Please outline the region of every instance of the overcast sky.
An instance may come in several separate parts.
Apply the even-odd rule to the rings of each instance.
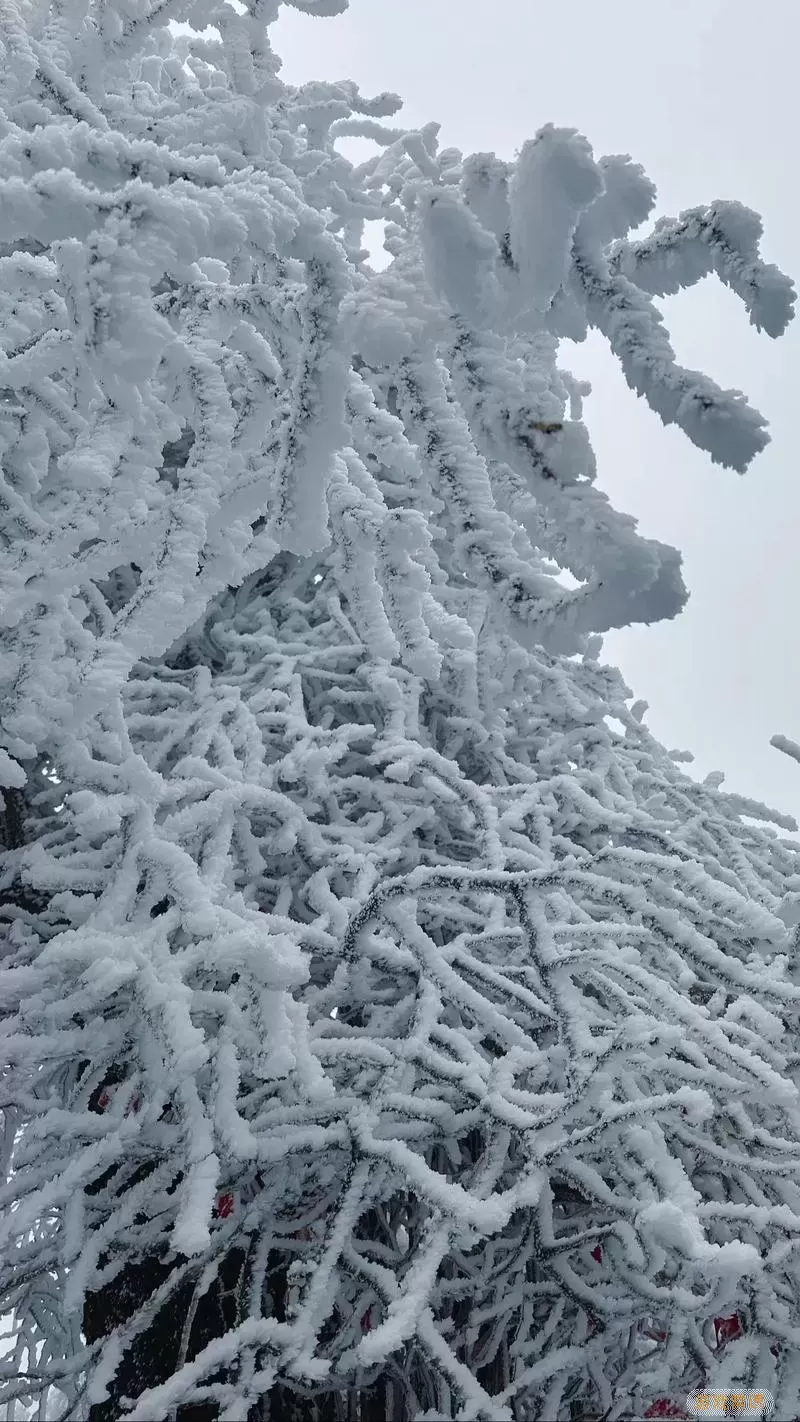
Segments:
[[[597,153],[631,153],[659,187],[658,216],[719,198],[736,198],[760,212],[765,223],[764,256],[800,278],[800,206],[797,157],[800,0],[590,0],[571,0],[567,6],[533,0],[352,0],[347,15],[322,21],[288,9],[272,33],[289,83],[316,78],[353,78],[367,94],[390,88],[405,97],[405,123],[441,122],[441,143],[510,157],[546,121],[582,129]],[[768,745],[775,731],[800,742],[800,672],[797,579],[800,502],[793,412],[800,403],[800,320],[777,343],[755,332],[738,300],[714,280],[665,302],[665,316],[680,361],[744,392],[770,421],[773,442],[743,477],[716,467],[673,428],[668,429],[633,395],[599,337],[580,347],[565,343],[562,363],[594,383],[586,413],[599,463],[599,481],[616,505],[638,517],[643,532],[681,548],[691,601],[677,620],[607,636],[605,657],[620,666],[633,690],[651,704],[646,721],[662,742],[695,752],[693,773],[725,770],[727,786],[800,816],[800,767]]]

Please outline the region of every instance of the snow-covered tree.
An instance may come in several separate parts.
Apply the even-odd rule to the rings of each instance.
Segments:
[[[649,733],[619,674],[599,661],[602,632],[677,614],[686,598],[676,551],[643,537],[597,488],[579,384],[557,365],[560,338],[602,331],[634,391],[721,464],[743,471],[768,437],[745,398],[677,365],[655,300],[714,273],[740,297],[754,326],[777,337],[792,314],[792,284],[759,256],[760,220],[732,201],[684,213],[633,239],[655,203],[652,185],[628,157],[597,158],[577,133],[547,126],[510,162],[438,148],[436,130],[391,128],[395,97],[364,98],[353,83],[284,85],[268,37],[280,0],[107,0],[3,0],[0,156],[0,645],[3,1205],[0,1238],[5,1415],[188,1422],[347,1418],[622,1419],[661,1409],[699,1383],[770,1387],[785,1418],[800,1407],[799,850],[787,818],[688,776]],[[382,220],[391,265],[376,275],[362,246],[364,222]],[[355,166],[336,147],[348,135],[374,140],[374,157]],[[291,0],[299,10],[333,16],[347,0]]]

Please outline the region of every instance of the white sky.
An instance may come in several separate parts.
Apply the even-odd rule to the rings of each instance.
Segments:
[[[400,120],[412,125],[439,120],[442,144],[508,156],[545,121],[581,128],[599,154],[630,152],[659,187],[658,216],[723,197],[738,199],[760,212],[765,222],[764,256],[800,278],[800,203],[797,178],[799,0],[613,0],[571,0],[567,6],[539,0],[352,0],[348,14],[332,19],[312,19],[288,8],[272,33],[287,82],[351,77],[366,94],[393,89],[407,101]],[[741,388],[770,421],[773,443],[744,477],[717,468],[674,429],[668,429],[629,391],[601,339],[563,348],[563,363],[594,383],[586,413],[599,463],[599,481],[617,506],[638,516],[643,533],[680,547],[691,602],[676,621],[613,634],[605,640],[605,658],[620,665],[634,692],[651,703],[647,723],[663,742],[695,752],[694,774],[725,769],[727,786],[800,816],[800,767],[768,745],[775,731],[800,741],[800,667],[795,589],[800,502],[790,430],[792,405],[800,398],[800,319],[778,343],[754,331],[736,298],[712,280],[665,303],[667,321],[680,362],[703,370],[723,385]]]

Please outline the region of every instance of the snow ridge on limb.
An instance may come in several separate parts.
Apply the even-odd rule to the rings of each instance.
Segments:
[[[481,256],[481,291],[489,292],[493,280],[505,288],[506,301],[495,300],[495,319],[503,330],[524,328],[537,316],[541,327],[580,339],[589,323],[602,331],[621,363],[628,382],[669,423],[675,423],[716,461],[742,471],[766,442],[764,422],[737,391],[723,391],[706,377],[677,367],[661,317],[649,297],[676,291],[713,271],[741,297],[755,326],[777,337],[791,318],[795,296],[791,281],[759,256],[760,219],[740,204],[720,202],[656,224],[652,237],[630,243],[625,234],[646,219],[654,200],[654,189],[639,167],[626,158],[594,159],[587,141],[573,131],[549,126],[522,149],[514,165],[499,165],[482,154],[465,163],[462,193],[480,225],[498,240],[504,260],[492,268],[490,247],[454,227],[455,196],[450,188],[436,200],[436,221],[430,197],[422,213],[423,247],[434,282],[437,263],[448,276],[447,301],[465,322],[475,325],[475,298],[465,296],[476,280],[465,272]]]
[[[751,323],[774,338],[781,335],[792,318],[796,296],[793,284],[775,265],[763,263],[758,244],[764,230],[759,215],[737,202],[718,201],[705,208],[688,209],[677,219],[660,218],[650,238],[614,247],[611,264],[640,287],[654,295],[664,296],[694,284],[713,271],[739,296],[748,311]]]
[[[768,444],[765,419],[748,405],[744,394],[734,390],[724,391],[704,374],[678,366],[661,316],[646,294],[619,274],[612,272],[603,259],[581,251],[575,257],[575,279],[580,288],[590,324],[601,331],[619,360],[627,382],[636,393],[644,397],[665,424],[677,424],[696,446],[706,450],[714,461],[743,473],[755,455]]]
[[[774,735],[770,741],[771,745],[782,752],[800,763],[800,747],[797,743],[782,735]]]
[[[349,0],[282,0],[282,2],[304,13],[316,16],[334,16],[344,13],[349,5]]]
[[[514,167],[509,187],[510,242],[511,254],[519,275],[520,294],[525,305],[538,312],[546,312],[567,277],[573,240],[583,213],[603,191],[602,180],[587,140],[573,130],[559,129],[549,124],[539,131],[535,139],[524,144]]]

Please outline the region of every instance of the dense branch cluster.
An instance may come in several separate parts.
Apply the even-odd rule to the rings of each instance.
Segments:
[[[642,536],[597,488],[579,384],[556,365],[560,338],[602,331],[633,389],[719,462],[743,470],[766,441],[763,419],[739,395],[677,365],[654,300],[715,272],[772,337],[792,316],[792,284],[758,256],[759,219],[733,202],[686,213],[631,241],[655,201],[651,184],[628,158],[597,159],[577,133],[547,127],[510,162],[438,148],[436,129],[392,130],[393,95],[366,101],[352,83],[284,86],[267,36],[279,3],[34,3],[19,13],[10,1],[0,15],[3,67],[0,149],[0,723],[4,1179],[0,1220],[0,1282],[10,1335],[0,1367],[9,1415],[152,1419],[329,1418],[349,1395],[363,1418],[624,1418],[701,1382],[771,1387],[784,1417],[800,1407],[800,1059],[798,1055],[800,854],[786,817],[688,777],[649,733],[619,674],[599,662],[601,632],[675,614],[686,600],[677,552]],[[364,221],[383,220],[391,266],[376,275],[362,246]],[[376,156],[354,166],[335,145],[353,134],[374,140]],[[167,21],[183,19],[212,37],[173,38]],[[308,13],[335,14],[340,0],[293,0]]]

